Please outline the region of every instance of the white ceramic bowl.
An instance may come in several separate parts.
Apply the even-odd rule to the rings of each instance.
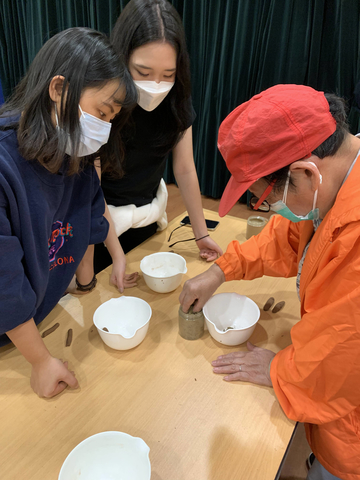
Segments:
[[[234,293],[222,293],[214,295],[204,306],[203,311],[206,324],[210,334],[214,339],[223,344],[230,346],[238,345],[247,341],[253,332],[260,316],[260,311],[257,305],[250,298]]]
[[[140,264],[140,268],[143,274],[147,286],[154,291],[160,293],[167,293],[173,291],[180,285],[183,274],[187,272],[186,261],[182,256],[169,252],[159,252],[147,256],[142,259]]]
[[[111,299],[98,307],[94,314],[93,321],[104,343],[110,347],[119,350],[127,350],[135,347],[143,341],[146,335],[152,313],[150,305],[142,299],[128,296],[122,296],[122,297]],[[107,328],[108,332],[102,329]]]
[[[63,464],[59,474],[58,480],[108,480],[112,479],[123,480],[150,480],[151,474],[151,467],[149,457],[149,448],[145,442],[140,438],[131,436],[125,433],[114,431],[109,431],[94,435],[86,439],[76,446],[70,453]]]

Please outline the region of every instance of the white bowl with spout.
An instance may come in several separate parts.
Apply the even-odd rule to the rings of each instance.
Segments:
[[[76,446],[70,453],[63,464],[59,474],[58,480],[106,480],[110,479],[125,480],[150,480],[151,474],[151,467],[149,457],[149,447],[141,438],[135,437],[122,432],[114,431],[105,431],[89,437]]]
[[[238,345],[244,343],[249,339],[255,328],[260,316],[260,312],[259,308],[254,301],[247,297],[236,293],[219,293],[210,298],[203,308],[204,315],[206,324],[210,334],[215,340],[225,345],[232,346]]]
[[[144,257],[141,261],[140,268],[143,274],[147,286],[154,291],[160,293],[167,293],[176,289],[181,283],[183,274],[187,272],[186,262],[184,258],[177,254],[169,252],[159,252]]]
[[[150,305],[140,298],[128,296],[124,296],[111,299],[98,307],[94,314],[93,321],[97,329],[100,336],[106,345],[117,350],[127,350],[135,347],[143,341],[147,333],[152,312]]]

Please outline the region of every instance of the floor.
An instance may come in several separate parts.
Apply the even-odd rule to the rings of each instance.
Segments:
[[[305,480],[307,474],[306,463],[306,459],[310,452],[310,449],[306,441],[304,428],[302,424],[298,424],[292,443],[289,449],[280,475],[279,480]],[[169,196],[167,210],[168,220],[170,221],[185,211],[186,209],[179,190],[177,186],[173,184],[167,184]],[[237,203],[228,214],[246,219],[255,213],[244,204]],[[219,200],[204,196],[202,196],[202,200],[203,208],[218,212]],[[263,216],[269,217],[272,213],[262,213]],[[262,480],[260,479],[250,479],[253,480]]]

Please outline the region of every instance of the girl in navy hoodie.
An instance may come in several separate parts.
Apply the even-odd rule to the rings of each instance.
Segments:
[[[89,291],[95,286],[96,280],[91,269],[87,269],[81,262],[87,247],[105,240],[108,232],[108,223],[104,217],[104,200],[93,163],[94,153],[101,149],[106,150],[107,169],[119,170],[117,162],[119,145],[117,132],[121,126],[121,116],[117,115],[123,106],[132,104],[136,98],[131,78],[105,37],[96,31],[83,28],[72,28],[55,35],[40,50],[14,94],[0,111],[0,249],[1,253],[0,272],[0,346],[12,341],[32,367],[31,386],[39,396],[50,397],[58,394],[68,386],[75,389],[79,383],[64,362],[51,356],[41,338],[36,326],[53,308],[65,292],[76,272],[78,291]]]

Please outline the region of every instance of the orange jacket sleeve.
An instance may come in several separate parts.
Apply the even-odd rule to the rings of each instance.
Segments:
[[[300,321],[291,329],[292,345],[279,352],[272,361],[270,373],[276,395],[285,413],[291,419],[316,424],[328,423],[345,416],[360,406],[360,239],[348,235],[346,239],[332,245],[331,253],[307,287],[304,302],[304,313]],[[354,242],[352,246],[344,245],[345,242]]]
[[[297,261],[299,245],[299,231],[298,224],[293,223],[284,218],[279,216],[275,216],[269,222],[263,230],[256,236],[251,237],[249,240],[242,244],[236,241],[231,242],[228,246],[226,251],[216,262],[223,271],[225,275],[226,281],[246,279],[244,280],[250,280],[265,275],[277,277],[291,277],[297,274]]]
[[[360,235],[359,228],[347,227],[335,242],[325,240],[325,253],[306,289],[302,305],[302,318],[291,330],[292,344],[278,353],[272,361],[270,374],[276,395],[286,415],[293,420],[317,424],[327,423],[347,415],[360,405]],[[289,277],[297,274],[298,264],[304,246],[310,238],[304,234],[306,222],[292,223],[285,219],[274,217],[261,233],[241,245],[237,242],[230,243],[225,254],[216,262],[224,272],[226,280],[254,279],[264,275]]]

